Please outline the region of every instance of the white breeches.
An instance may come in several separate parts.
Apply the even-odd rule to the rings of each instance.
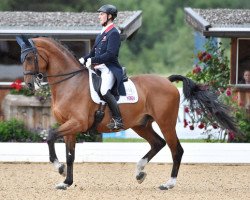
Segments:
[[[102,95],[105,95],[109,89],[110,90],[112,88],[115,82],[115,78],[113,74],[105,64],[103,64],[95,66],[95,69],[97,69],[101,71],[101,75],[102,81],[100,91]]]

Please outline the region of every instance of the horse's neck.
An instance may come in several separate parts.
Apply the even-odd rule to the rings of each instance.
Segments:
[[[74,95],[74,89],[82,85],[86,85],[85,81],[89,80],[88,79],[87,77],[87,73],[85,70],[81,72],[74,76],[71,75],[73,74],[62,76],[55,76],[69,73],[80,70],[80,64],[62,54],[62,55],[58,54],[57,56],[53,56],[50,59],[47,75],[53,77],[48,77],[48,81],[50,85],[51,90],[53,99],[64,98],[66,94],[67,95]],[[73,76],[70,78],[68,77]],[[56,82],[61,82],[59,83]]]
[[[53,101],[59,101],[69,99],[69,98],[73,100],[74,98],[80,96],[79,91],[81,91],[81,93],[85,93],[88,88],[88,74],[85,70],[80,72],[74,76],[66,80],[65,78],[70,76],[56,78],[58,79],[53,79],[53,81],[50,80],[49,82]],[[52,84],[56,82],[61,80],[63,80],[62,82],[54,84]]]
[[[61,53],[57,55],[52,55],[49,59],[49,66],[47,70],[47,74],[50,75],[55,75],[69,73],[73,71],[75,71],[79,69],[79,64],[73,60],[68,58],[64,55]]]
[[[38,47],[37,47],[39,51],[45,52],[45,53],[48,58],[47,74],[50,75],[54,75],[68,73],[75,70],[79,69],[80,65],[78,61],[75,59],[73,55],[68,52],[67,53],[67,49],[63,49],[59,43],[57,43],[50,39],[46,38],[37,38],[39,39],[35,39]]]

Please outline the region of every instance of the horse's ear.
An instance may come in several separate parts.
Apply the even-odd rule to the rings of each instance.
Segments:
[[[16,40],[19,45],[21,48],[21,49],[25,49],[30,47],[31,45],[27,38],[23,36],[16,36]]]

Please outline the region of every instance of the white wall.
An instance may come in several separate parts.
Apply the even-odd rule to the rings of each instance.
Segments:
[[[184,150],[183,163],[233,163],[235,164],[250,163],[250,143],[182,143]],[[149,149],[149,145],[146,143],[78,143],[76,146],[76,162],[137,162],[146,154]],[[5,162],[49,162],[48,148],[46,143],[0,143],[0,161]],[[169,147],[165,147],[153,158],[152,162],[167,163],[172,163]],[[65,162],[65,147],[64,143],[56,143],[56,149],[59,160]]]

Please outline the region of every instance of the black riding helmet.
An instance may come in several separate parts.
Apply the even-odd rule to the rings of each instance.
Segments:
[[[112,15],[113,21],[117,16],[117,12],[118,14],[117,8],[113,5],[108,4],[106,5],[101,6],[98,10],[98,12],[102,12]]]

